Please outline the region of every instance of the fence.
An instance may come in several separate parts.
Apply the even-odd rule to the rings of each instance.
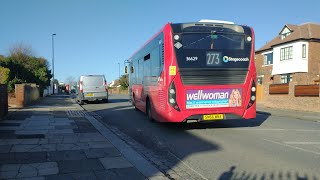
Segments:
[[[1,84],[0,85],[0,119],[7,115],[8,113],[8,98],[7,85]]]
[[[127,95],[128,94],[128,90],[127,89],[123,90],[119,88],[111,88],[107,90],[110,92],[108,93],[113,94],[126,94]]]
[[[295,86],[294,95],[296,97],[302,96],[313,97],[319,97],[319,92],[320,86],[318,85],[297,85]]]
[[[15,86],[16,104],[17,107],[23,107],[27,105],[32,103],[32,102],[36,101],[40,98],[40,94],[39,87],[35,84],[16,84]]]
[[[289,84],[270,84],[269,87],[269,94],[289,94]]]

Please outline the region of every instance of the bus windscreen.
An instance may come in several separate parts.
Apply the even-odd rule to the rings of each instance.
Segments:
[[[227,31],[222,28],[212,28],[204,27],[204,30],[199,27],[195,30],[193,27],[192,31],[186,31],[174,32],[173,36],[174,38],[174,46],[179,67],[182,68],[248,68],[250,59],[251,47],[251,38],[250,34],[246,34],[243,32]]]

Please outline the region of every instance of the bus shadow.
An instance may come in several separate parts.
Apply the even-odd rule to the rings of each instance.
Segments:
[[[247,120],[241,119],[225,120],[213,121],[209,122],[191,123],[161,123],[164,127],[176,129],[188,130],[195,129],[206,129],[225,128],[235,128],[252,127],[256,127],[260,126],[267,120],[270,115],[264,114],[257,114],[256,118],[254,119]]]
[[[181,165],[181,160],[193,154],[200,153],[220,151],[223,150],[221,146],[213,140],[209,141],[195,136],[190,132],[179,129],[168,128],[165,123],[156,123],[149,121],[145,114],[143,112],[134,110],[133,106],[129,106],[125,103],[119,103],[119,106],[107,108],[102,106],[101,109],[93,111],[103,117],[99,120],[121,139],[146,158],[168,177],[175,179],[170,170],[175,169],[178,165],[188,171],[188,167]],[[174,153],[177,147],[181,148],[179,156]],[[171,126],[175,126],[172,123]]]
[[[122,99],[118,98],[120,99],[109,99],[109,103],[119,103],[126,102],[130,103],[128,99]]]
[[[101,107],[93,112],[104,116],[100,121],[108,127],[118,136],[129,145],[156,166],[159,171],[163,173],[168,177],[172,179],[176,177],[175,171],[189,171],[195,179],[201,179],[203,177],[191,172],[189,168],[185,166],[182,162],[189,157],[195,154],[208,153],[209,155],[214,152],[219,152],[224,151],[224,147],[213,138],[203,138],[193,133],[194,132],[198,133],[200,131],[191,131],[194,129],[236,128],[255,127],[259,127],[269,118],[270,114],[264,113],[257,113],[257,118],[250,120],[246,120],[240,119],[220,121],[208,123],[195,123],[191,124],[175,123],[156,123],[149,121],[145,114],[140,111],[135,111],[133,107],[126,103],[120,103],[113,107]],[[215,174],[215,179],[223,180],[251,179],[312,179],[317,180],[316,176],[304,175],[302,171],[295,171],[298,173],[287,173],[287,171],[265,171],[259,172],[243,171],[243,167],[231,166],[230,168],[220,171],[219,174]],[[111,102],[117,102],[117,100]]]

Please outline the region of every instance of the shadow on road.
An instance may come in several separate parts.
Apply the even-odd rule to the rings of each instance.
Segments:
[[[151,162],[159,169],[169,177],[174,179],[174,175],[170,174],[174,168],[183,169],[181,161],[194,154],[217,151],[221,151],[222,147],[212,139],[208,140],[194,135],[191,130],[204,129],[227,128],[256,127],[261,125],[269,116],[265,114],[257,114],[257,119],[247,120],[240,119],[232,120],[227,120],[208,123],[193,123],[189,124],[183,123],[154,123],[148,120],[146,116],[143,112],[134,110],[134,108],[127,99],[123,99],[115,97],[108,100],[113,104],[92,107],[93,111],[103,117],[102,118],[101,122],[113,129],[112,131],[119,136],[123,140],[129,144]],[[191,173],[195,179],[203,177],[195,172],[190,171],[189,167],[184,167],[185,171]],[[135,146],[132,142],[136,142],[140,145]],[[172,152],[179,152],[179,154],[175,154]]]
[[[224,128],[231,128],[250,127],[257,127],[264,123],[267,119],[268,119],[269,115],[261,114],[257,114],[257,117],[254,119],[246,120],[242,119],[226,120],[222,120],[209,122],[195,123],[188,123],[190,124],[184,123],[162,123],[162,125],[168,128],[173,128],[185,130],[196,129],[205,129]]]
[[[228,129],[237,128],[252,128],[261,126],[272,114],[265,112],[258,112],[256,119],[247,120],[241,119],[217,121],[208,123],[154,123],[149,120],[143,112],[134,110],[134,107],[130,105],[127,99],[119,97],[113,97],[116,99],[111,99],[112,105],[100,106],[91,107],[92,111],[102,116],[101,122],[110,127],[113,132],[147,159],[169,178],[176,179],[203,179],[207,178],[212,179],[212,177],[204,177],[200,174],[189,167],[186,167],[183,162],[197,154],[203,154],[222,151],[224,148],[220,143],[216,141],[214,137],[210,138],[198,131],[204,129],[219,129],[224,128]],[[250,171],[241,171],[242,167],[233,166],[224,171],[220,171],[221,174],[215,174],[215,179],[265,179],[312,179],[316,180],[315,176],[303,175],[297,173],[288,175],[288,173],[268,173],[263,171],[259,174]],[[180,176],[185,172],[191,176],[187,177]],[[296,171],[300,173],[305,171]]]

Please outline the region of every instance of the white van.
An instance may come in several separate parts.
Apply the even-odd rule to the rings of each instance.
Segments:
[[[91,101],[96,101],[100,100],[106,102],[108,102],[108,94],[107,83],[105,78],[104,75],[81,75],[77,84],[77,92],[76,90],[77,98],[77,102],[82,105],[84,102]]]

